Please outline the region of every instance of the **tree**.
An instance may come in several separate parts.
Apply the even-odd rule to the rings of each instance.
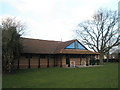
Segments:
[[[12,72],[15,68],[15,59],[16,61],[19,57],[22,49],[22,46],[20,42],[20,37],[23,33],[23,31],[25,28],[26,27],[19,22],[21,21],[16,21],[16,19],[14,18],[8,18],[10,17],[3,19],[1,23],[0,28],[2,31],[2,65],[3,71],[5,71]]]
[[[111,55],[115,57],[114,58],[119,60],[120,62],[120,48],[116,47],[111,50]]]
[[[119,45],[120,44],[119,39],[120,41],[120,35],[118,35],[118,30],[119,28],[117,24],[118,22],[118,16],[117,11],[106,10],[104,9],[99,9],[95,15],[94,13],[94,16],[89,20],[85,20],[87,21],[82,22],[78,25],[78,29],[74,31],[76,32],[75,33],[80,40],[81,40],[83,44],[87,45],[91,50],[92,48],[95,52],[99,52],[100,54],[100,60],[102,64],[104,58],[104,54],[109,52],[109,50],[110,50],[114,47]]]

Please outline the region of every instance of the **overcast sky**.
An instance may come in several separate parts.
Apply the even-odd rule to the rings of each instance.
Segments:
[[[0,18],[7,17],[7,16],[11,17],[15,17],[25,23],[26,23],[27,28],[26,33],[24,36],[24,37],[41,39],[50,40],[56,40],[60,41],[61,39],[64,41],[74,39],[73,34],[74,36],[73,30],[75,30],[77,25],[82,21],[83,21],[90,18],[95,12],[97,9],[101,8],[105,8],[115,10],[117,10],[119,0],[0,0]]]

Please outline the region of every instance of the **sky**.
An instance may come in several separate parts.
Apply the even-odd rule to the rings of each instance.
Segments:
[[[79,23],[86,20],[91,18],[94,13],[100,8],[105,8],[113,10],[117,10],[118,8],[118,1],[120,0],[0,0],[0,18],[11,17],[16,17],[17,20],[19,20],[26,25],[26,28],[25,33],[23,36],[23,37],[30,38],[41,39],[48,40],[65,41],[75,39],[75,36],[74,31]]]

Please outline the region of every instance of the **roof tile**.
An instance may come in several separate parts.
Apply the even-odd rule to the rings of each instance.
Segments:
[[[65,41],[67,42],[55,41],[45,40],[35,39],[25,38],[21,38],[21,42],[23,46],[23,52],[21,53],[28,53],[43,54],[99,54],[88,50],[82,50],[78,49],[80,50],[76,49],[63,49],[66,47],[75,41],[76,40]]]

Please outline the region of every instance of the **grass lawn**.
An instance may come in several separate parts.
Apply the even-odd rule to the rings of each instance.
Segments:
[[[4,74],[3,77],[3,84],[2,82],[3,88],[118,88],[118,63],[108,63],[103,66],[96,67],[92,67],[76,68],[50,68],[32,69],[20,70],[20,71],[14,74]]]
[[[0,72],[0,90],[1,90],[2,86],[2,76]]]

